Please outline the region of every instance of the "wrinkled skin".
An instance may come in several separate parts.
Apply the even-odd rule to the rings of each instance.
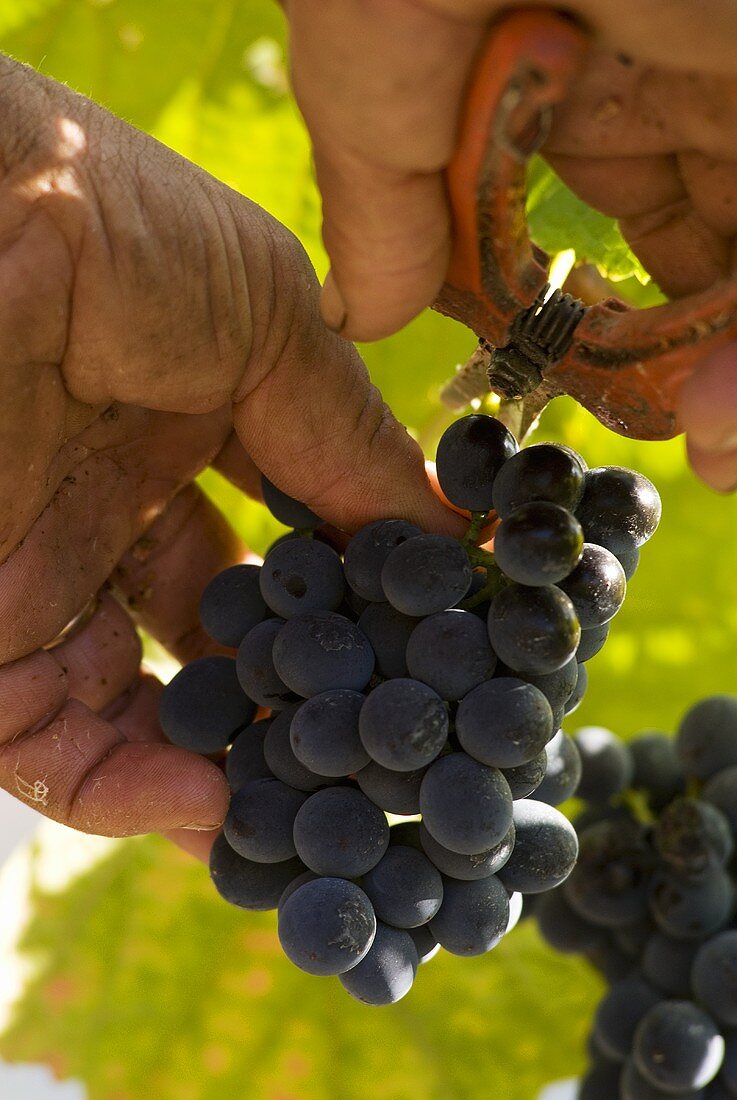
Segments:
[[[191,481],[211,461],[245,491],[258,492],[258,470],[347,530],[381,514],[407,515],[429,529],[458,530],[429,488],[419,451],[385,409],[353,350],[320,324],[315,277],[294,238],[246,200],[87,101],[7,60],[0,60],[0,499],[4,505],[0,527],[0,783],[25,801],[74,827],[117,836],[162,828],[202,856],[227,808],[227,788],[217,765],[164,743],[155,713],[161,685],[140,669],[139,622],[183,660],[212,650],[196,623],[197,596],[210,576],[248,553]],[[463,88],[489,21],[504,7],[495,0],[297,0],[284,4],[292,26],[295,86],[314,138],[333,276],[323,296],[324,317],[347,336],[372,338],[397,329],[433,298],[443,278],[450,243],[441,172],[450,157]],[[735,96],[737,11],[731,0],[579,0],[569,8],[589,27],[596,42],[583,74],[559,112],[545,153],[582,197],[620,219],[626,236],[668,294],[684,295],[730,273],[737,220]],[[696,471],[721,490],[737,484],[737,379],[732,348],[714,356],[684,390],[681,410]],[[53,651],[41,648],[112,579],[89,620]]]
[[[259,469],[332,522],[349,530],[382,514],[407,515],[429,528],[457,530],[458,519],[438,502],[426,477],[421,452],[385,407],[354,350],[325,327],[318,313],[318,281],[295,238],[260,209],[147,137],[67,89],[0,57],[0,564],[0,785],[49,816],[79,829],[113,836],[165,829],[202,856],[227,809],[228,787],[217,764],[165,742],[156,717],[161,684],[140,668],[140,644],[133,624],[141,623],[181,660],[216,650],[197,625],[197,603],[204,584],[220,569],[246,558],[248,551],[192,482],[209,462],[245,490],[258,495]],[[59,646],[43,649],[102,588],[95,612]]]
[[[321,299],[325,320],[350,339],[371,339],[396,331],[436,297],[446,270],[450,243],[449,220],[441,173],[451,156],[464,87],[491,21],[513,5],[495,0],[284,0],[291,31],[295,91],[311,131],[324,206],[324,236],[333,267]],[[737,210],[737,6],[730,0],[574,0],[561,4],[527,0],[526,7],[563,7],[591,32],[593,47],[568,98],[558,110],[544,154],[571,187],[596,208],[619,219],[625,237],[664,291],[673,298],[699,291],[734,273]],[[737,349],[731,347],[705,360],[699,375],[683,387],[680,408],[692,464],[701,477],[719,490],[737,489]]]

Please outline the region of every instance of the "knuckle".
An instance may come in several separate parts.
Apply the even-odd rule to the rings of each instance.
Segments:
[[[0,746],[5,746],[35,732],[54,719],[68,699],[68,681],[65,671],[50,653],[40,650],[30,655],[0,667],[0,696],[3,700],[3,705],[0,709]]]
[[[18,735],[0,749],[0,773],[5,789],[27,804],[39,809],[47,816],[67,824],[76,823],[80,816],[77,800],[79,790],[83,789],[88,773],[96,768],[122,738],[115,728],[104,722],[76,700],[67,700],[56,714],[35,727]]]

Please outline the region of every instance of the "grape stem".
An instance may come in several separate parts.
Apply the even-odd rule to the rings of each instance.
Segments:
[[[700,798],[703,785],[703,781],[693,775],[687,776],[686,793],[687,797],[696,799]]]
[[[651,825],[655,822],[656,818],[649,806],[646,795],[640,790],[629,788],[621,793],[617,801],[628,810],[631,816],[642,825]]]
[[[487,577],[486,581],[480,590],[460,603],[460,608],[464,610],[470,610],[487,600],[493,598],[507,582],[499,567],[495,564],[493,554],[477,549],[475,553],[469,555],[473,564],[482,566],[486,569]],[[481,559],[475,561],[476,555]]]
[[[470,523],[463,540],[464,547],[476,547],[479,538],[487,522],[489,513],[487,512],[472,512]]]
[[[493,553],[471,544],[466,546],[467,555],[472,566],[498,570]]]

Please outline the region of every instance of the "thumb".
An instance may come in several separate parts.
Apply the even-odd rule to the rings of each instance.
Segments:
[[[689,459],[695,471],[707,484],[724,493],[737,490],[737,344],[731,344],[711,355],[690,376],[684,383],[679,394],[679,420],[686,433]]]
[[[263,342],[255,342],[242,382],[234,398],[234,424],[242,444],[260,470],[278,487],[309,506],[326,521],[348,532],[378,518],[404,517],[427,530],[460,534],[464,522],[438,500],[427,477],[422,451],[384,403],[356,350],[326,327],[319,314],[319,284],[305,254],[293,240],[285,247],[283,227],[276,227],[272,254],[274,295],[266,305],[267,317],[255,319],[254,333],[264,332]],[[265,307],[262,294],[256,308]]]

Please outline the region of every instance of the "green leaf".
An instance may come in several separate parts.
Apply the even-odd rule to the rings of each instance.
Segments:
[[[283,51],[283,18],[274,0],[186,0],[185,6],[178,0],[55,0],[22,1],[26,16],[3,40],[3,49],[105,105],[116,114],[153,135],[261,205],[296,232],[322,274],[326,267],[319,231],[319,206],[307,134],[288,88]]]
[[[0,34],[6,36],[18,31],[38,20],[50,10],[59,4],[59,0],[5,0],[0,10]],[[5,38],[3,38],[4,49],[10,51]]]
[[[232,527],[253,551],[262,556],[274,540],[284,533],[287,529],[271,516],[264,506],[246,497],[214,469],[208,469],[202,473],[198,479],[198,484],[214,502],[227,518]]]
[[[377,1010],[355,1003],[335,980],[302,975],[280,952],[273,914],[253,914],[231,908],[215,894],[206,870],[158,839],[126,842],[61,894],[37,893],[35,911],[21,949],[34,963],[34,974],[9,1029],[0,1038],[0,1056],[10,1060],[50,1062],[61,1075],[82,1078],[92,1100],[218,1100],[245,1095],[265,1100],[486,1100],[490,1095],[510,1100],[532,1100],[545,1083],[581,1067],[585,1024],[601,985],[580,962],[557,956],[542,945],[529,921],[486,957],[465,960],[442,953],[421,968],[413,990],[399,1005]]]
[[[599,213],[575,196],[546,163],[539,158],[534,158],[529,169],[527,211],[530,234],[538,245],[552,255],[567,249],[574,249],[578,261],[595,264],[606,277],[618,281],[634,277],[643,284],[649,283],[649,276],[627,245],[618,228],[616,221]]]
[[[205,98],[218,98],[236,79],[251,79],[245,54],[254,41],[266,35],[281,40],[284,26],[278,7],[267,0],[158,0],[154,5],[145,0],[20,0],[10,0],[10,11],[17,7],[28,12],[14,34],[4,36],[3,49],[89,96],[142,129],[151,129],[163,107],[185,81],[195,81]]]
[[[465,363],[478,344],[476,336],[463,326],[431,310],[427,310],[393,337],[359,347],[372,378],[399,419],[428,448],[454,417],[439,402],[440,388],[453,376],[456,366]]]

